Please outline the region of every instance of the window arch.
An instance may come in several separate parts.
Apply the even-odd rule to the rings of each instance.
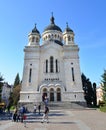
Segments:
[[[58,60],[56,59],[55,63],[56,61],[56,74],[58,71]]]
[[[52,55],[50,58],[50,72],[53,73],[54,71],[54,66],[53,65],[54,59]]]
[[[48,60],[46,60],[46,73],[48,73]]]
[[[71,41],[71,37],[69,35],[68,37],[68,41]]]
[[[43,88],[42,99],[43,102],[46,96],[47,98],[47,88]]]
[[[55,35],[55,39],[57,37],[56,33]]]
[[[54,89],[52,87],[50,90],[50,101],[54,101]]]
[[[36,42],[39,42],[39,40],[37,36],[36,38]]]
[[[32,37],[32,42],[36,41],[35,40],[35,37]]]
[[[57,101],[61,101],[61,89],[59,88],[58,87],[56,91],[57,93]]]
[[[29,84],[31,82],[32,74],[32,68],[30,68],[29,73]]]
[[[72,77],[73,83],[75,81],[74,72],[74,68],[73,67],[71,69],[72,73]]]
[[[50,34],[49,33],[48,38],[50,38]]]

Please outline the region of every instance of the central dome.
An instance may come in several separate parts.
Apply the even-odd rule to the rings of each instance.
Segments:
[[[51,22],[51,24],[44,29],[44,32],[50,30],[56,30],[62,32],[61,28],[56,25],[55,25],[54,21],[54,17],[52,16],[50,20]]]

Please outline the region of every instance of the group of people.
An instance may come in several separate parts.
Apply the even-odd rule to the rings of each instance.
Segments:
[[[38,111],[40,116],[41,107],[41,104],[38,105]],[[36,113],[37,109],[37,105],[35,103],[34,108],[34,113]]]
[[[12,121],[16,122],[20,122],[18,121],[22,122],[23,122],[23,121],[25,118],[26,108],[23,106],[22,105],[19,109],[16,107],[13,113],[12,117]]]
[[[17,122],[24,122],[24,126],[26,126],[25,119],[26,121],[26,117],[27,119],[25,112],[26,114],[27,110],[24,106],[21,106],[21,107],[17,109],[17,106],[13,113],[12,117],[12,121]],[[43,102],[44,102],[44,112],[42,118],[41,123],[47,122],[48,123],[49,122],[48,119],[49,108],[48,105],[48,100],[46,96]],[[34,108],[34,112],[35,114],[38,108],[38,112],[40,116],[41,110],[41,104],[38,105],[38,107],[35,103]]]
[[[46,96],[44,102],[43,100],[44,104],[44,111],[43,116],[41,122],[42,123],[46,122],[49,123],[48,116],[49,110],[47,97]],[[36,113],[38,107],[39,114],[40,116],[41,104],[37,105],[39,106],[37,107],[36,103],[34,106],[34,113]]]

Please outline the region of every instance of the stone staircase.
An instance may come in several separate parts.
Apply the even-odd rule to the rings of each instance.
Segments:
[[[59,110],[64,109],[86,109],[87,107],[86,108],[86,103],[84,102],[49,102],[48,105],[50,110],[57,110],[61,109]],[[34,110],[34,104],[32,103],[28,104],[24,104],[24,105],[28,110],[28,112],[33,112]],[[41,111],[45,110],[44,109],[44,104],[45,103],[41,102]],[[38,106],[37,103],[36,105]]]
[[[78,102],[49,102],[48,106],[49,106],[50,111],[49,116],[53,116],[54,115],[54,111],[56,110],[69,109],[82,109],[82,110],[87,108],[85,104],[86,103]],[[44,105],[42,102],[41,107],[41,113],[39,114],[37,109],[36,113],[33,113],[33,108],[31,111],[31,107],[32,108],[34,107],[30,106],[30,111],[29,113],[26,113],[27,118],[25,122],[27,123],[28,122],[41,122],[42,121],[42,117],[44,112]],[[28,105],[27,107],[29,107]]]
[[[49,101],[48,106],[50,110],[49,116],[53,116],[56,115],[56,110],[59,111],[67,109],[68,110],[79,110],[88,109],[88,107],[87,107],[85,102],[50,102]],[[27,107],[28,111],[25,113],[27,117],[26,122],[25,120],[26,124],[28,122],[33,122],[31,123],[36,122],[41,122],[42,121],[42,117],[44,112],[44,108],[45,106],[43,102],[41,102],[41,112],[39,116],[38,109],[37,109],[36,113],[32,112],[34,111],[33,106],[34,108],[34,104],[32,103],[28,104],[24,104],[25,107]],[[36,104],[37,106],[37,103]]]
[[[84,102],[49,102],[49,104],[48,105],[51,110],[58,109],[85,109],[86,107],[86,103]]]
[[[26,118],[25,122],[27,123],[28,122],[32,123],[35,122],[41,122],[42,120],[43,112],[39,115],[38,113],[34,114],[36,113],[30,113],[32,112],[28,113],[25,113],[27,118]]]

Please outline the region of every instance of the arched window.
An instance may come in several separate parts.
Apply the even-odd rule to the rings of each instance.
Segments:
[[[48,35],[48,38],[50,38],[50,35]]]
[[[30,67],[29,74],[29,82],[31,82],[32,70]]]
[[[74,68],[73,67],[71,68],[72,72],[72,80],[75,81],[74,74]]]
[[[46,73],[48,73],[48,60],[46,60]]]
[[[38,36],[36,39],[36,42],[39,42]]]
[[[58,62],[56,58],[56,74],[58,71]]]
[[[35,40],[35,37],[32,37],[32,42],[36,41]]]
[[[45,87],[43,90],[42,96],[42,100],[43,102],[46,96],[47,98],[47,89]]]
[[[69,35],[68,37],[68,41],[71,41],[71,37]]]
[[[56,92],[57,90],[57,101],[61,101],[61,89],[59,88],[57,88]]]
[[[74,41],[74,38],[72,36],[72,41]]]
[[[56,33],[55,35],[55,39],[57,37]]]
[[[53,73],[54,71],[53,61],[53,57],[51,55],[50,60],[50,72]]]
[[[54,101],[54,89],[52,87],[50,90],[50,101]]]

